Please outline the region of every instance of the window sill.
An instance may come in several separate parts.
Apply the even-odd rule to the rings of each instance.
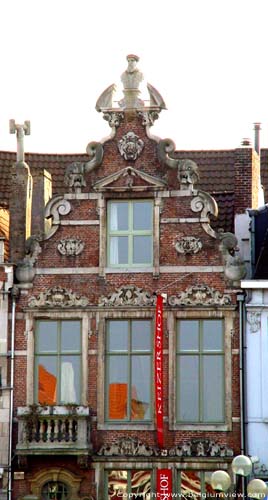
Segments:
[[[120,268],[116,267],[107,267],[109,268],[105,268],[104,272],[107,274],[116,273],[152,273],[154,272],[154,268],[152,267],[124,267]]]
[[[100,430],[123,430],[121,431],[130,430],[137,430],[141,431],[144,430],[151,431],[155,430],[155,426],[151,423],[146,424],[146,423],[133,424],[129,423],[122,422],[122,424],[117,423],[115,424],[109,423],[97,424],[97,429]]]
[[[222,431],[226,432],[231,430],[231,425],[225,423],[215,424],[217,423],[213,424],[195,423],[197,424],[174,424],[170,426],[170,430],[177,431],[175,430],[184,431],[192,431],[190,430],[197,431]]]

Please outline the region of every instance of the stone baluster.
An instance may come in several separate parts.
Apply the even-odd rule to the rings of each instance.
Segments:
[[[54,422],[54,441],[59,441],[60,433],[59,419],[55,419]]]
[[[53,425],[53,420],[49,419],[47,421],[47,442],[50,442],[51,440],[51,436]]]

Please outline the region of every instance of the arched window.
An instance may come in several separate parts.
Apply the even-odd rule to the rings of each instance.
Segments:
[[[70,471],[59,468],[54,468],[50,469],[47,469],[40,472],[30,481],[30,493],[41,500],[78,500],[81,498],[79,494],[80,486],[82,478],[70,472]]]
[[[65,483],[58,481],[49,481],[44,484],[42,488],[41,494],[42,496],[42,500],[67,500],[70,498],[70,494],[69,489]]]

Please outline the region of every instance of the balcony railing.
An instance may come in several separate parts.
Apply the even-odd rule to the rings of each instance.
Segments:
[[[62,452],[70,454],[75,454],[88,452],[91,448],[89,418],[89,408],[80,406],[76,407],[60,406],[42,406],[34,405],[31,407],[19,407],[17,411],[18,423],[18,442],[16,448],[18,453],[20,452],[29,454],[40,453],[58,453]]]

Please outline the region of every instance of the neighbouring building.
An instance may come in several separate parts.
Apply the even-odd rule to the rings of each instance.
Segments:
[[[257,209],[248,211],[250,221],[248,235],[250,239],[251,255],[251,272],[248,278],[241,281],[241,287],[245,293],[244,300],[242,322],[244,333],[244,346],[245,387],[245,431],[249,455],[256,456],[258,460],[254,468],[254,476],[268,482],[268,458],[267,447],[268,431],[267,427],[268,421],[268,412],[266,390],[268,380],[267,376],[268,342],[268,268],[267,264],[268,248],[267,232],[268,226],[268,204]],[[262,154],[263,174],[264,192],[267,192],[268,151],[263,149]]]
[[[0,264],[3,295],[0,299],[2,322],[0,341],[2,393],[0,397],[0,449],[2,477],[2,498],[25,500],[115,500],[123,498],[154,499],[157,492],[166,490],[191,495],[211,492],[210,475],[216,469],[228,470],[233,456],[245,451],[244,406],[240,388],[241,378],[241,281],[250,265],[249,235],[240,229],[248,224],[247,208],[257,209],[260,180],[259,154],[248,145],[232,150],[203,151],[178,151],[171,139],[161,139],[151,134],[151,128],[165,107],[164,99],[152,85],[147,84],[149,102],[141,100],[139,85],[143,77],[137,66],[138,56],[129,55],[127,68],[122,75],[123,96],[116,108],[113,100],[114,84],[107,88],[98,99],[96,107],[111,128],[110,136],[99,142],[89,142],[85,154],[24,154],[24,136],[31,132],[29,121],[20,126],[11,120],[10,130],[17,135],[17,153],[0,152],[0,205],[6,225],[1,223],[3,247]],[[164,299],[162,360],[154,332],[157,296]],[[155,418],[161,409],[163,420]],[[158,394],[154,389],[160,385],[162,392]]]

